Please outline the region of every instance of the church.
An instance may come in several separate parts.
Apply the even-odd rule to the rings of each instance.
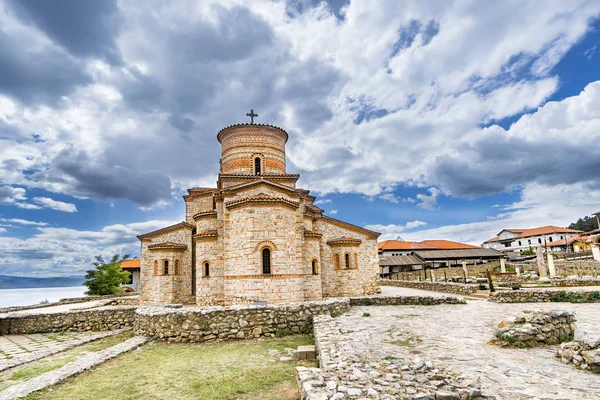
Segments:
[[[254,123],[255,114],[251,110],[249,123],[231,125],[218,132],[217,139],[221,146],[220,169],[216,187],[193,187],[183,197],[186,207],[185,221],[137,237],[141,242],[141,303],[148,304],[246,305],[258,302],[285,303],[319,300],[325,297],[370,295],[377,293],[378,260],[377,239],[380,234],[324,215],[323,210],[314,204],[315,198],[308,190],[295,187],[300,175],[287,173],[285,148],[288,137],[287,132],[276,126]]]

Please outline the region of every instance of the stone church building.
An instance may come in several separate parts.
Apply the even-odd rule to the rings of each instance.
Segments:
[[[251,304],[257,301],[276,303],[316,300],[331,296],[352,296],[374,294],[379,290],[376,281],[379,272],[377,246],[378,233],[323,215],[323,210],[313,204],[315,198],[307,190],[295,187],[300,175],[287,173],[285,147],[289,135],[282,129],[273,125],[256,124],[252,122],[225,127],[216,136],[223,149],[216,188],[192,187],[184,197],[186,208],[186,221],[138,236],[141,242],[141,302],[146,303],[176,303],[204,305],[224,305]]]

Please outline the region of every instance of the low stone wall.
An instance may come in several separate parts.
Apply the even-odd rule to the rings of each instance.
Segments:
[[[17,314],[9,315],[0,319],[0,335],[37,333],[43,332],[82,331],[103,331],[119,329],[132,326],[135,316],[135,306],[115,306],[99,309],[75,310],[59,313],[43,314],[45,313]]]
[[[560,279],[552,279],[551,281],[554,286],[564,287],[587,286],[600,286],[600,278],[584,277],[578,278],[572,277],[574,278]]]
[[[297,367],[299,389],[303,400],[348,399],[417,399],[422,400],[445,399],[450,400],[483,398],[477,382],[464,380],[460,373],[437,367],[430,361],[407,353],[406,358],[389,360],[373,360],[366,362],[352,344],[341,331],[337,320],[328,315],[322,315],[314,317],[314,335],[320,363],[320,368]]]
[[[513,318],[499,323],[497,331],[496,330],[494,342],[503,346],[526,347],[533,347],[546,344],[551,345],[569,341],[573,338],[575,330],[575,313],[564,311],[535,311],[527,310]]]
[[[134,329],[137,335],[146,335],[159,339],[176,342],[200,342],[220,340],[237,340],[264,337],[270,337],[310,331],[313,316],[323,314],[339,315],[350,309],[350,300],[346,298],[319,301],[277,305],[259,306],[220,306],[196,308],[183,308],[177,309],[161,307],[141,307],[137,309],[134,325]]]
[[[366,306],[411,305],[421,305],[425,306],[447,304],[466,304],[466,301],[452,296],[443,297],[423,296],[374,296],[370,297],[356,297],[350,298],[350,306]]]
[[[591,303],[600,302],[600,291],[585,291],[581,290],[575,291],[553,290],[515,290],[509,291],[495,292],[489,301],[500,303],[522,303],[545,302],[562,302],[585,303]]]
[[[467,277],[473,278],[474,277],[485,277],[488,270],[490,271],[499,270],[499,262],[490,262],[476,265],[467,264]],[[464,275],[462,266],[454,266],[450,267],[445,267],[433,269],[435,277],[438,279],[444,279],[444,273],[447,279],[458,278],[463,279]],[[394,273],[394,276],[400,280],[411,281],[419,281],[420,279],[424,279],[424,274],[423,269],[419,271],[410,271]],[[427,269],[427,275],[429,278],[430,269]]]
[[[580,369],[587,370],[597,373],[600,373],[600,335],[577,331],[575,335],[574,341],[562,344],[561,348],[558,352],[558,355],[564,363],[571,363],[576,367]]]
[[[379,281],[380,286],[390,286],[411,288],[424,290],[463,295],[470,295],[479,290],[479,286],[476,284],[466,284],[454,283],[422,281],[391,280],[390,280],[383,279]]]

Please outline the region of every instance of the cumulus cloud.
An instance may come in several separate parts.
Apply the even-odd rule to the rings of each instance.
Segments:
[[[7,230],[4,228],[0,227],[0,233],[5,233]]]
[[[384,225],[382,224],[376,224],[366,225],[365,228],[368,229],[373,230],[382,234],[379,239],[380,240],[394,239],[402,233],[407,230],[412,230],[412,229],[427,225],[427,223],[419,220],[411,221],[403,225],[393,224]]]
[[[66,212],[77,212],[77,208],[76,208],[75,204],[58,201],[47,197],[35,197],[31,200],[45,208],[49,208],[54,210]]]
[[[417,194],[418,201],[417,206],[421,208],[430,210],[434,208],[437,204],[437,197],[441,191],[433,187],[428,189],[429,195],[423,194]]]
[[[39,222],[22,219],[16,218],[0,218],[0,222],[7,223],[12,223],[21,225],[36,226],[46,226],[49,224],[45,222]]]
[[[16,237],[4,236],[0,244],[0,268],[6,275],[23,275],[25,270],[28,276],[53,276],[82,274],[91,267],[91,262],[96,255],[102,255],[108,257],[115,253],[124,254],[139,255],[139,242],[136,235],[152,231],[175,223],[178,221],[160,220],[106,226],[98,231],[80,230],[56,227],[38,226],[34,235],[30,238],[25,239]]]
[[[27,199],[25,195],[26,193],[25,189],[21,188],[16,188],[9,186],[0,186],[0,204],[13,204],[19,201],[25,200]]]

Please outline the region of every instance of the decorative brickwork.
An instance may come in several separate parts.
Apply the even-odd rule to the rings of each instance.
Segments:
[[[327,296],[357,296],[377,293],[378,260],[376,242],[378,233],[322,215],[323,210],[313,205],[315,197],[294,185],[300,176],[286,173],[285,146],[288,136],[282,129],[268,125],[240,124],[221,129],[217,137],[222,146],[221,168],[216,188],[192,188],[184,198],[186,206],[186,222],[140,236],[142,243],[142,303],[195,303],[199,305],[242,305],[260,301],[271,303],[285,303],[319,300]],[[170,266],[163,270],[165,262]]]

